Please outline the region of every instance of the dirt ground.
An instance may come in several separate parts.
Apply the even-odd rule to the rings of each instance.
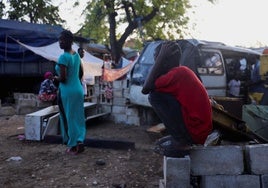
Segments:
[[[131,188],[135,187],[142,188],[150,188],[159,187],[159,180],[163,178],[163,166],[162,168],[163,157],[154,153],[152,150],[156,137],[151,135],[146,132],[147,127],[143,126],[132,126],[120,125],[100,119],[91,120],[87,122],[87,138],[100,139],[118,140],[135,142],[135,149],[110,149],[90,147],[86,147],[85,152],[75,156],[70,156],[65,153],[66,146],[61,144],[50,144],[42,142],[21,140],[21,138],[24,134],[24,115],[15,115],[11,116],[0,117],[0,187],[7,188],[13,188],[21,187],[25,188],[56,187],[66,187],[119,188]]]

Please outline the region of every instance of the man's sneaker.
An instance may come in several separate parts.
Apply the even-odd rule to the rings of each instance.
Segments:
[[[189,152],[191,148],[191,145],[181,143],[177,141],[171,136],[170,135],[165,137],[164,137],[160,139],[156,142],[156,145],[154,149],[154,152],[159,154],[162,155],[169,157],[184,157],[185,155],[189,155]]]

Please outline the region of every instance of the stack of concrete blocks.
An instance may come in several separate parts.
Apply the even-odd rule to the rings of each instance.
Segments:
[[[128,97],[129,99],[129,81],[128,79],[124,79],[122,80],[117,80],[113,81],[112,89],[113,93],[112,104],[112,118],[114,122],[119,124],[123,123],[127,125],[140,125],[139,110],[133,106],[129,104]]]
[[[0,106],[0,115],[3,116],[15,115],[15,114],[19,115],[23,115],[34,112],[38,110],[52,105],[52,103],[50,102],[43,102],[38,99],[36,94],[32,93],[14,93],[13,96],[15,100],[15,104],[13,105],[14,104],[7,106],[1,106],[1,103]]]
[[[100,100],[99,99],[100,92],[99,79],[96,79],[99,77],[95,77],[95,81],[96,80],[94,85],[88,86],[87,87],[87,94],[88,92],[87,98],[91,99],[87,102],[92,102],[98,104],[99,104]]]
[[[96,98],[95,93],[95,88],[96,90],[95,85],[87,85],[87,95],[85,97],[85,102],[92,102],[92,100],[94,100]]]
[[[200,188],[254,188],[268,188],[268,144],[259,144],[255,145],[237,146],[234,145],[222,146],[194,147],[191,151],[189,155],[182,158],[174,158],[164,157],[163,167],[164,177],[160,182],[159,187],[162,188],[187,188],[193,187],[190,182],[192,177],[198,177],[199,181],[198,184]]]
[[[37,107],[38,101],[37,96],[35,94],[31,93],[14,93],[15,105],[16,114],[20,115],[24,115],[35,111],[38,110],[38,105]]]
[[[116,80],[112,82],[105,82],[101,81],[101,77],[95,77],[95,83],[92,89],[92,96],[88,96],[92,99],[90,102],[94,102],[101,108],[101,112],[110,112],[109,120],[116,122],[114,123],[129,125],[135,125],[152,124],[147,122],[153,122],[155,118],[151,118],[151,113],[154,113],[152,109],[150,110],[129,103],[129,93],[130,95],[129,81],[128,79]],[[106,86],[110,85],[112,93],[112,98],[107,98],[105,94],[106,90]]]
[[[89,97],[91,97],[91,102],[96,103],[99,112],[111,113],[112,109],[112,100],[107,100],[104,95],[105,89],[105,84],[102,80],[101,82],[101,77],[95,77],[95,84],[91,87],[91,91],[88,91],[89,95],[93,95]]]

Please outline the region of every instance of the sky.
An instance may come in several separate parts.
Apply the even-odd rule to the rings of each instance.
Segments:
[[[188,32],[190,34],[184,38],[194,38],[204,40],[222,42],[229,45],[248,47],[255,47],[268,46],[268,25],[265,17],[267,14],[268,4],[268,0],[218,0],[213,4],[205,0],[189,0],[193,8],[187,11],[190,19],[188,27],[190,28]],[[68,3],[64,3],[59,7],[60,11],[60,16],[67,21],[66,28],[70,29],[72,32],[76,32],[80,28],[80,24],[83,22],[83,17],[81,17],[81,9],[83,7],[85,7],[85,1],[81,1],[81,7],[79,11],[79,8],[74,9],[69,0]]]
[[[194,7],[195,14],[190,14],[190,24],[196,23],[196,27],[195,30],[191,30],[191,34],[193,37],[208,40],[223,42],[227,44],[243,46],[247,47],[251,47],[268,46],[268,29],[267,22],[265,17],[267,17],[268,1],[266,0],[217,0],[215,4],[211,4],[206,0],[190,0]]]

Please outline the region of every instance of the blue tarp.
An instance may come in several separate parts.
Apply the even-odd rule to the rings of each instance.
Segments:
[[[0,19],[0,62],[30,62],[39,61],[43,59],[41,56],[35,54],[31,51],[22,46],[15,41],[17,40],[27,45],[37,47],[45,46],[53,43],[57,41],[60,34],[63,28],[59,26],[53,26],[46,24],[35,24],[24,22],[9,20]]]

